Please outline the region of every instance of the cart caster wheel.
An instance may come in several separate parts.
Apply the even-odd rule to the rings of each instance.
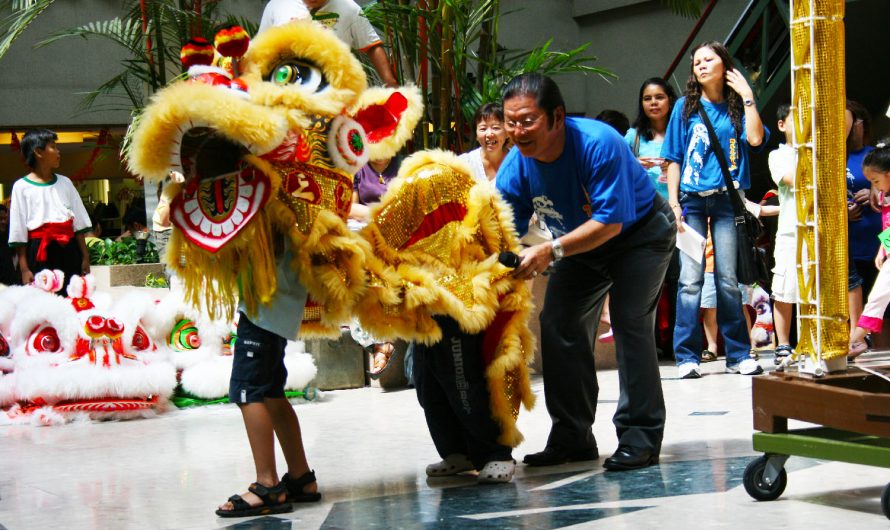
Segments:
[[[303,396],[305,400],[309,401],[313,401],[318,398],[317,388],[313,387],[307,385],[303,390]]]
[[[781,469],[775,481],[771,484],[766,483],[763,476],[769,459],[767,456],[761,456],[748,464],[744,472],[743,479],[743,483],[746,491],[753,498],[759,501],[769,501],[777,499],[783,492],[787,484],[787,474],[784,468]],[[885,495],[890,503],[890,496],[885,489]]]
[[[886,517],[890,518],[890,483],[884,489],[881,498],[881,505],[883,513]]]

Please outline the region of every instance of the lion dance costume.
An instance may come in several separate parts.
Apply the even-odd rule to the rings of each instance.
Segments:
[[[287,237],[295,256],[290,268],[310,292],[300,334],[305,337],[339,335],[340,325],[356,317],[363,328],[382,339],[401,337],[431,344],[442,337],[433,315],[449,315],[465,332],[486,334],[486,373],[493,415],[501,428],[500,442],[515,447],[523,438],[514,425],[521,402],[529,409],[533,402],[526,366],[534,345],[527,324],[531,304],[528,288],[497,261],[498,253],[519,247],[509,209],[487,183],[475,182],[468,167],[451,154],[443,151],[420,152],[406,159],[380,203],[372,211],[372,222],[359,233],[350,232],[345,222],[351,203],[353,174],[369,160],[391,157],[406,143],[423,112],[417,87],[369,88],[361,65],[332,32],[308,20],[269,29],[252,42],[239,63],[240,77],[209,66],[192,66],[189,80],[175,83],[156,94],[135,129],[129,163],[134,173],[151,180],[163,180],[172,168],[187,176],[184,184],[168,186],[174,229],[166,259],[184,281],[189,301],[217,316],[233,314],[238,295],[249,309],[268,301],[275,292],[274,249],[278,241]]]

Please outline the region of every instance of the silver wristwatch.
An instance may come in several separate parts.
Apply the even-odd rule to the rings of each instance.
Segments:
[[[564,257],[564,249],[562,245],[558,239],[554,239],[551,243],[551,248],[553,257],[553,261],[558,261]]]
[[[743,105],[747,107],[747,106],[751,106],[754,104],[754,100],[752,99],[746,99],[744,100],[743,101]]]

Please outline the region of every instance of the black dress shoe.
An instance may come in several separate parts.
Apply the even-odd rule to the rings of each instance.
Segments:
[[[595,460],[599,458],[597,447],[570,450],[556,446],[547,446],[543,451],[536,453],[526,455],[522,461],[529,466],[549,466],[562,464],[575,461]]]
[[[648,466],[658,464],[659,454],[651,449],[641,448],[621,444],[612,456],[606,459],[603,464],[603,467],[612,471],[619,471],[630,470],[648,467]]]

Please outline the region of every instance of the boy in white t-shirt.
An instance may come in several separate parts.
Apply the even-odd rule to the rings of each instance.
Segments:
[[[364,15],[360,6],[352,0],[289,0],[270,0],[265,9],[257,35],[269,27],[286,23],[291,20],[309,17],[334,31],[337,37],[354,49],[366,54],[385,87],[394,87],[398,85],[377,32]]]
[[[774,249],[775,266],[772,287],[774,302],[774,320],[777,343],[775,361],[777,365],[793,351],[790,344],[790,333],[793,304],[799,301],[798,287],[796,229],[797,221],[795,196],[792,190],[795,184],[797,159],[795,150],[787,143],[781,143],[778,148],[769,154],[769,168],[773,181],[777,184],[780,210]],[[789,104],[781,104],[777,111],[777,129],[793,139],[793,126],[791,108]]]
[[[90,273],[89,255],[83,235],[91,230],[91,222],[80,197],[70,179],[53,171],[59,167],[61,155],[56,144],[58,137],[55,132],[45,129],[33,129],[26,132],[21,141],[21,151],[31,172],[14,183],[10,203],[9,246],[15,248],[22,282],[26,285],[32,282],[35,274],[43,269],[60,270],[65,274],[63,289],[67,286],[71,276]]]

